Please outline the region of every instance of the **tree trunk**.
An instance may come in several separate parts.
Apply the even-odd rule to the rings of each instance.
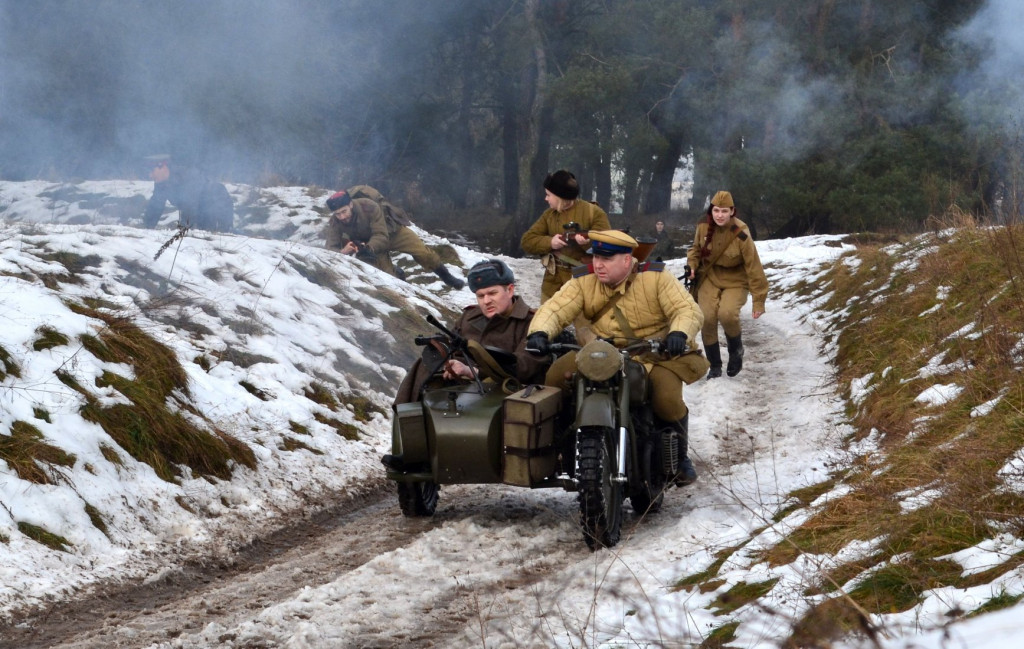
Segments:
[[[653,168],[645,206],[645,213],[650,214],[667,212],[670,208],[673,178],[683,150],[683,136],[676,134],[668,138],[668,144],[663,154],[657,156]]]
[[[509,255],[522,254],[519,242],[522,234],[532,223],[537,214],[537,188],[542,183],[548,162],[547,146],[550,138],[550,132],[542,138],[545,121],[552,121],[552,109],[547,106],[547,53],[538,17],[539,0],[524,0],[524,16],[526,23],[526,41],[532,44],[534,65],[527,71],[528,79],[523,83],[524,101],[518,113],[526,116],[522,127],[519,131],[518,172],[519,182],[517,206],[505,235],[502,252]]]
[[[502,111],[501,116],[503,153],[503,188],[502,201],[503,211],[510,216],[518,212],[520,184],[518,162],[518,132],[514,94],[506,88],[502,95]]]

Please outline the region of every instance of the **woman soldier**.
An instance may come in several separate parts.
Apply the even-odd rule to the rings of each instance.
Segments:
[[[765,311],[768,283],[752,237],[746,224],[737,218],[733,199],[729,191],[718,191],[710,202],[705,218],[697,226],[694,242],[687,255],[687,276],[691,281],[691,290],[703,312],[702,339],[706,356],[711,365],[707,378],[721,377],[722,365],[718,333],[719,321],[724,329],[728,348],[727,376],[733,377],[741,371],[744,351],[741,335],[740,312],[750,293],[753,297],[752,316],[757,320]]]

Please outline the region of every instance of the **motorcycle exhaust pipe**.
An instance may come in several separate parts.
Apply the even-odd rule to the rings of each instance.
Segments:
[[[626,462],[627,460],[626,455],[628,432],[626,427],[620,425],[619,436],[619,441],[617,451],[617,474],[614,479],[619,482],[626,482]]]

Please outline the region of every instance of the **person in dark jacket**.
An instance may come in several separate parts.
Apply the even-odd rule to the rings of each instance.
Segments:
[[[664,261],[675,258],[675,244],[668,233],[665,229],[665,222],[660,219],[655,224],[655,234],[656,244],[648,256],[648,259],[659,261]]]
[[[234,222],[233,202],[225,186],[202,175],[194,169],[173,165],[169,156],[161,155],[146,158],[147,165],[150,169],[150,177],[154,182],[154,191],[147,204],[143,219],[144,227],[155,228],[168,201],[179,210],[179,226],[212,231],[227,232],[232,231]]]
[[[424,268],[437,274],[445,284],[460,291],[466,284],[463,280],[452,275],[436,253],[425,245],[421,239],[408,227],[409,221],[400,222],[378,202],[369,198],[353,198],[347,190],[334,193],[328,199],[326,205],[331,214],[331,218],[324,231],[327,248],[351,255],[392,275],[400,277],[390,257],[391,251],[408,253]]]
[[[515,278],[511,269],[502,260],[490,259],[474,264],[467,276],[467,284],[476,296],[476,304],[467,306],[451,330],[468,341],[474,341],[491,350],[499,350],[515,358],[508,370],[509,376],[521,384],[541,383],[550,361],[526,351],[527,332],[535,311],[520,297],[515,294]],[[394,409],[400,404],[419,401],[423,390],[432,376],[422,359],[416,359],[399,388],[393,404]],[[468,359],[451,358],[445,363],[440,380],[462,382],[473,380],[481,370]],[[385,465],[394,468],[401,468],[401,458],[386,454],[381,460]]]
[[[521,297],[515,294],[515,279],[512,271],[502,260],[490,259],[478,263],[471,268],[467,277],[468,286],[476,295],[476,304],[465,307],[461,316],[450,330],[469,341],[475,341],[484,346],[504,351],[515,358],[509,374],[523,384],[541,381],[548,361],[526,351],[526,336],[534,311]],[[420,360],[417,360],[401,385],[394,405],[418,400],[420,389],[428,378]],[[473,379],[475,371],[465,360],[451,359],[445,364],[443,378],[447,380]]]

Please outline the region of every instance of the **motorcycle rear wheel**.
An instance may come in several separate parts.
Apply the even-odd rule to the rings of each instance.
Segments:
[[[623,501],[624,497],[622,483],[613,482],[613,457],[610,446],[613,430],[604,428],[581,431],[579,443],[579,492],[580,522],[585,542],[592,550],[601,547],[612,547],[619,542],[621,530]]]
[[[439,486],[430,480],[422,482],[397,482],[397,488],[399,504],[402,512],[406,517],[428,517],[434,514],[439,498]]]

